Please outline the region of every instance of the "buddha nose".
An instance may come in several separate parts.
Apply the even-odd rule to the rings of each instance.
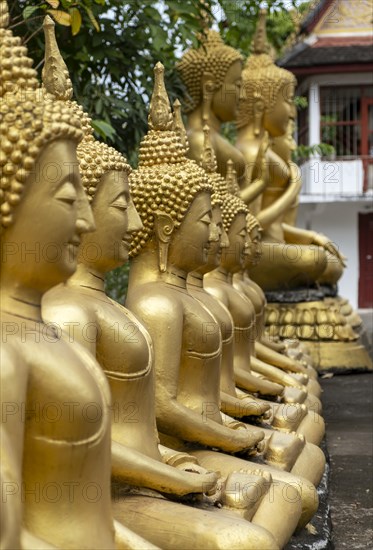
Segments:
[[[131,202],[128,209],[128,232],[132,234],[133,233],[140,231],[143,227],[143,225],[141,219],[133,202],[131,200]]]
[[[221,248],[228,248],[229,246],[229,240],[227,232],[226,232],[224,228],[221,235]]]
[[[79,234],[93,232],[96,228],[92,211],[86,195],[84,191],[79,195],[77,202],[77,215],[76,228]]]
[[[210,225],[209,242],[218,242],[220,238],[218,226],[213,222],[212,221]]]

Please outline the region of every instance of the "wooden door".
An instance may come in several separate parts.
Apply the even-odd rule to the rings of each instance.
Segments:
[[[373,308],[373,212],[368,213],[359,213],[359,308]]]

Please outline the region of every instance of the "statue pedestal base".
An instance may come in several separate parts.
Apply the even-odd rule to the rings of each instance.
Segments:
[[[358,341],[351,342],[312,342],[302,341],[302,343],[313,360],[315,368],[320,372],[325,372],[325,371],[342,373],[371,371],[373,370],[373,364],[366,348]]]
[[[330,298],[314,300],[315,296],[311,295],[304,301],[304,291],[297,297],[297,291],[287,291],[277,295],[277,301],[268,302],[266,309],[266,331],[269,338],[292,339],[298,339],[311,357],[314,363],[314,367],[319,371],[345,372],[373,370],[372,360],[357,333],[350,324],[348,316],[344,315],[342,306],[345,302],[339,298],[331,302]]]

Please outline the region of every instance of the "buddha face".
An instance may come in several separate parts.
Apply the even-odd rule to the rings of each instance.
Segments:
[[[292,108],[294,97],[294,87],[286,84],[281,87],[277,95],[276,101],[271,109],[266,109],[263,118],[263,126],[269,133],[271,137],[276,137],[284,135],[287,131],[289,120],[292,112]]]
[[[18,283],[41,293],[69,278],[76,271],[78,249],[81,234],[94,229],[92,213],[81,183],[76,152],[76,143],[66,139],[59,139],[50,143],[43,149],[35,163],[34,171],[30,174],[25,184],[25,191],[20,203],[15,210],[13,224],[2,235],[2,271],[11,275]]]
[[[233,273],[241,270],[245,261],[245,257],[248,251],[247,237],[246,218],[244,213],[240,213],[235,216],[232,222],[227,233],[229,242],[229,246],[223,250],[221,264],[227,271]]]
[[[258,226],[254,226],[248,234],[247,243],[248,241],[248,254],[246,255],[244,267],[247,269],[254,266],[258,265],[262,256],[262,244],[261,231]]]
[[[207,266],[212,269],[214,269],[220,265],[222,255],[222,251],[229,246],[229,242],[228,237],[223,225],[221,210],[220,206],[215,206],[212,210],[212,220],[216,227],[218,238],[211,242],[208,251]]]
[[[122,265],[127,261],[131,242],[132,234],[142,228],[142,223],[130,196],[127,173],[110,170],[101,177],[92,205],[93,214],[95,219],[96,229],[93,233],[84,236],[79,254],[79,261],[87,266],[104,273]]]
[[[217,233],[212,222],[211,195],[205,191],[197,194],[185,216],[180,226],[172,235],[168,251],[168,262],[169,266],[173,265],[187,273],[193,271],[206,264],[208,251],[211,241],[217,240]]]
[[[237,60],[230,67],[227,72],[223,83],[219,89],[215,93],[212,100],[212,110],[220,121],[225,122],[235,120],[239,100],[242,81],[241,79],[242,67],[241,61]]]
[[[296,143],[293,137],[293,134],[295,130],[295,122],[293,118],[290,118],[287,129],[285,135],[278,137],[273,140],[272,147],[273,151],[279,156],[287,163],[291,160],[292,153],[296,148]]]

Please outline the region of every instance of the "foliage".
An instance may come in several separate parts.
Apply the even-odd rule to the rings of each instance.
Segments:
[[[314,146],[299,145],[293,155],[293,159],[295,163],[301,164],[307,160],[312,156],[317,155],[323,157],[331,157],[335,154],[335,150],[333,146],[329,144],[325,143],[321,143]]]
[[[132,163],[136,161],[136,151],[140,140],[146,130],[149,99],[153,78],[153,66],[159,60],[165,65],[167,87],[172,100],[183,94],[183,88],[174,69],[176,61],[176,53],[195,43],[200,26],[201,0],[169,0],[156,4],[141,0],[76,0],[21,0],[10,2],[12,27],[16,33],[23,37],[32,57],[41,68],[44,52],[44,40],[42,30],[43,17],[48,13],[55,18],[57,39],[72,78],[75,97],[92,116],[97,135],[124,153]]]
[[[129,262],[123,266],[115,269],[106,275],[105,282],[105,290],[108,295],[113,299],[117,301],[122,304],[124,303],[128,284],[128,279],[130,266]]]
[[[240,50],[245,58],[250,53],[253,35],[254,34],[259,13],[262,3],[256,0],[213,0],[211,10],[216,17],[220,19],[219,26],[226,42],[235,48]],[[273,52],[277,57],[281,55],[287,43],[294,35],[298,29],[300,20],[308,8],[310,3],[303,0],[267,0],[266,4],[268,9],[267,24],[267,33],[268,39],[274,51]]]

